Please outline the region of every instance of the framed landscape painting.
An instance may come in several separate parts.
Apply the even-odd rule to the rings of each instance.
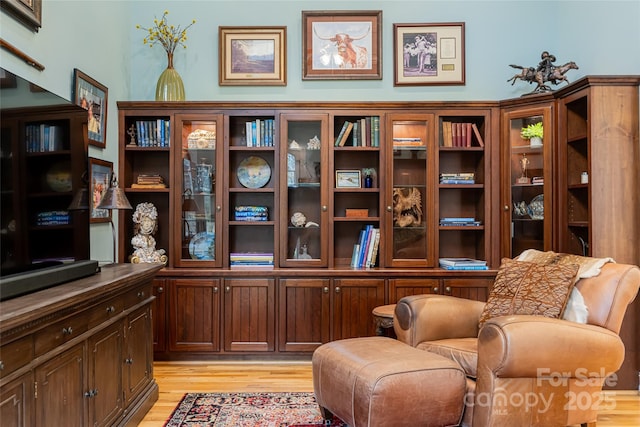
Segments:
[[[303,31],[303,50],[302,54],[303,68],[303,80],[318,80],[341,79],[345,80],[364,79],[382,79],[381,62],[381,39],[382,11],[302,11]]]
[[[394,24],[394,85],[465,85],[465,77],[464,22],[456,23],[418,24]]]
[[[219,86],[286,86],[286,27],[279,27],[269,26],[267,27],[219,27]]]

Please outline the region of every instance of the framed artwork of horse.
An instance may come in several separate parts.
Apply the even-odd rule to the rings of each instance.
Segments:
[[[303,41],[302,46],[303,80],[334,80],[338,79],[347,80],[382,80],[381,46],[382,11],[372,11],[302,11],[302,29]]]
[[[259,27],[236,27],[220,26],[219,31],[219,86],[286,86],[286,27],[265,26]]]
[[[465,85],[465,79],[465,25],[463,21],[453,23],[399,24],[394,24],[394,86],[409,85]]]

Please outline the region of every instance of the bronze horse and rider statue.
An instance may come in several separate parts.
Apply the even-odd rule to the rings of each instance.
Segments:
[[[521,69],[520,73],[516,74],[507,81],[513,85],[519,79],[530,83],[537,83],[536,88],[528,94],[542,93],[552,91],[548,83],[555,85],[565,81],[568,85],[569,81],[565,75],[569,70],[580,69],[572,60],[563,65],[555,65],[554,63],[556,60],[555,56],[544,50],[541,55],[541,60],[537,67],[526,67],[510,64],[510,67]]]

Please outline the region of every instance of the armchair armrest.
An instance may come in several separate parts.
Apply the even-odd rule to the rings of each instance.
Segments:
[[[624,346],[619,336],[613,332],[603,327],[538,316],[514,315],[489,319],[480,331],[478,339],[478,375],[483,370],[489,370],[497,377],[508,378],[525,377],[532,378],[558,376],[580,378],[604,378],[619,369],[624,358]]]
[[[421,342],[449,338],[464,338],[477,337],[478,331],[478,322],[485,303],[478,301],[469,300],[450,296],[424,294],[404,297],[396,305],[394,316],[394,330],[399,340],[414,347]]]

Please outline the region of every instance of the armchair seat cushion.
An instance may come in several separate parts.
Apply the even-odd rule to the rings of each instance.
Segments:
[[[473,379],[477,379],[477,367],[478,353],[477,355],[478,342],[477,338],[455,338],[453,339],[445,339],[433,341],[428,341],[418,344],[416,348],[445,357],[457,363],[464,371],[466,376]]]

